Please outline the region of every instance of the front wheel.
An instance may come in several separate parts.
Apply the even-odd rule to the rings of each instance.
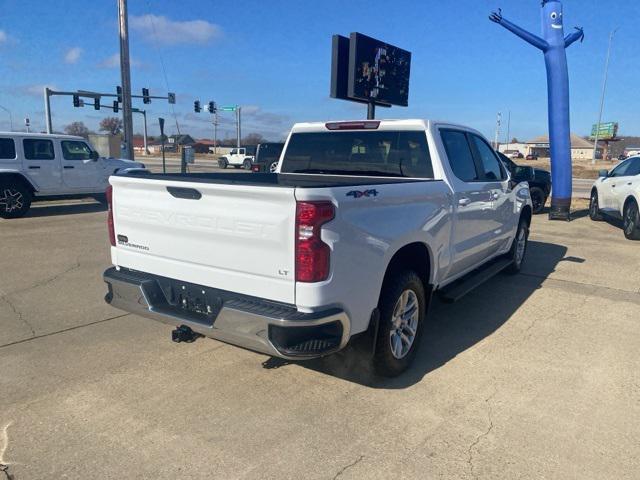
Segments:
[[[533,214],[538,214],[542,212],[544,208],[546,201],[546,197],[543,190],[538,187],[530,187],[530,194],[532,202],[533,210]]]
[[[219,164],[220,168],[225,169],[228,167],[228,163],[226,159],[223,159],[219,161]]]
[[[529,229],[525,220],[521,219],[510,251],[508,255],[512,262],[506,269],[506,272],[512,274],[516,274],[520,272],[525,258],[528,242]]]
[[[624,208],[623,217],[623,226],[625,237],[630,240],[640,240],[640,215],[638,205],[634,200],[630,200]]]
[[[409,270],[398,272],[385,282],[379,303],[380,319],[374,359],[374,367],[377,373],[384,376],[393,377],[399,375],[409,367],[417,351],[425,318],[426,304],[424,287],[421,280],[415,272]]]
[[[589,211],[589,216],[592,221],[602,221],[603,219],[602,215],[599,208],[598,195],[597,190],[594,189],[591,194],[590,200]]]
[[[271,173],[276,173],[278,166],[278,161],[276,160],[269,164],[268,171]]]
[[[31,191],[22,184],[18,183],[16,184],[0,184],[0,218],[10,219],[19,218],[25,215],[31,207],[32,195]]]

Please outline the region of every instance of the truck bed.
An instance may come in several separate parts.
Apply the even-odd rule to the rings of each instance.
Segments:
[[[400,177],[354,176],[317,174],[293,174],[259,173],[246,174],[240,173],[144,173],[128,174],[124,173],[117,176],[122,176],[155,180],[160,180],[197,183],[251,186],[267,186],[291,188],[316,188],[373,185],[434,181],[429,179],[420,179]]]

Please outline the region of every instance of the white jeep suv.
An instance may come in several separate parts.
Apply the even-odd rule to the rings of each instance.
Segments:
[[[108,177],[121,170],[145,169],[145,164],[123,159],[101,158],[88,141],[81,137],[64,135],[11,132],[0,132],[0,218],[17,218],[27,214],[33,200],[41,197],[90,196],[104,202],[104,193],[108,185]]]

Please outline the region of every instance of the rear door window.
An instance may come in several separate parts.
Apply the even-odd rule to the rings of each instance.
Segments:
[[[28,160],[52,160],[55,158],[53,141],[46,139],[24,139],[23,143],[25,158]]]
[[[16,157],[15,143],[13,139],[9,138],[0,138],[0,159],[15,159]]]
[[[421,178],[433,178],[433,169],[425,132],[421,131],[344,131],[340,132],[293,133],[284,154],[282,168],[282,173],[304,173],[381,176]]]
[[[440,133],[447,155],[450,164],[454,174],[457,178],[465,182],[472,182],[480,179],[467,137],[464,131],[452,130],[441,130]]]

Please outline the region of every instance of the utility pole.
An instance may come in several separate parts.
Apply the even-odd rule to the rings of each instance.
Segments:
[[[592,158],[592,164],[596,163],[597,152],[599,136],[600,125],[602,121],[602,117],[604,105],[607,82],[608,72],[610,57],[612,42],[614,36],[618,29],[616,28],[610,32],[608,48],[605,65],[604,77],[601,98],[600,108],[598,120],[596,127],[595,141],[594,146]]]
[[[506,149],[508,150],[510,146],[510,111],[508,112],[508,116],[507,131],[506,142],[505,142],[507,146]]]
[[[497,152],[499,149],[499,140],[501,121],[501,112],[498,112],[496,122],[496,127],[494,144],[494,148]]]
[[[124,137],[123,141],[124,145],[124,158],[134,160],[133,143],[132,106],[131,91],[130,66],[128,28],[127,0],[118,0],[119,25],[120,43],[120,64],[121,68],[122,98],[123,123]]]
[[[46,130],[47,133],[50,134],[52,133],[52,122],[51,118],[50,99],[50,90],[48,87],[44,87],[45,112]]]
[[[241,147],[241,107],[236,105],[236,114],[237,144],[237,148]]]
[[[214,154],[217,154],[217,135],[218,119],[217,110],[215,114],[214,112]]]
[[[7,112],[9,116],[10,122],[10,131],[13,131],[13,127],[12,114],[10,110],[5,107],[0,105],[0,109],[1,109]]]

